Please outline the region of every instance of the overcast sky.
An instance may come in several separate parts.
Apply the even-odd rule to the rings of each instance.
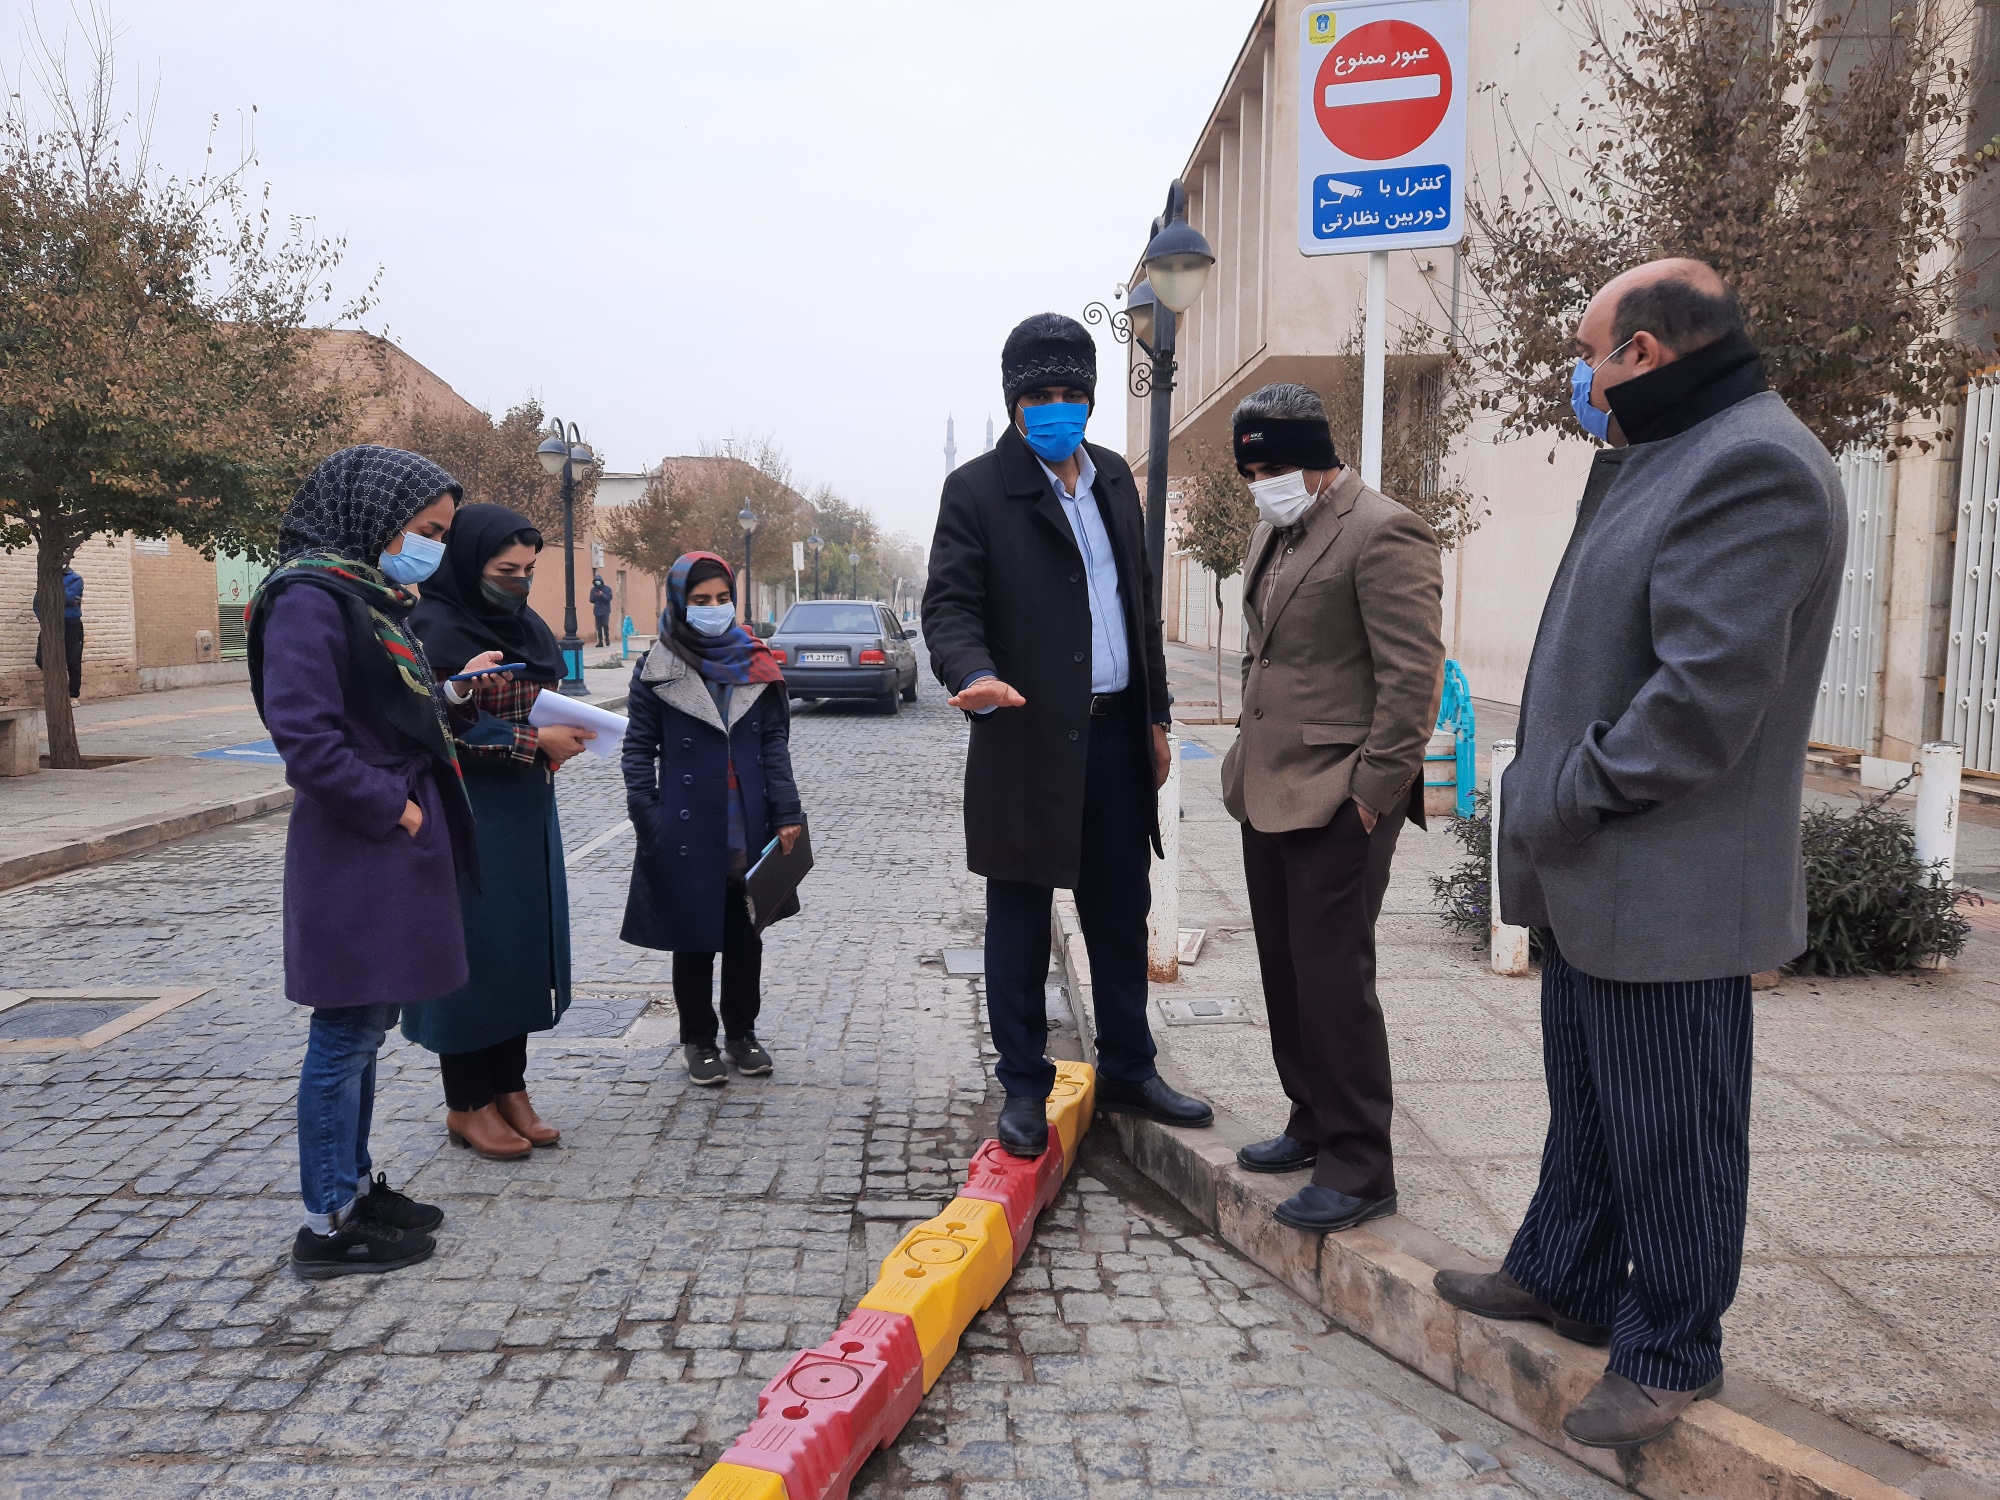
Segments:
[[[825,481],[927,543],[941,478],[945,416],[956,413],[961,460],[981,450],[986,416],[1002,420],[997,351],[1019,317],[1107,298],[1135,259],[1258,8],[1256,0],[850,0],[850,4],[595,0],[528,6],[492,0],[124,0],[112,7],[124,80],[161,83],[154,155],[171,170],[199,167],[209,116],[222,114],[224,152],[235,152],[238,116],[256,105],[257,178],[271,182],[277,204],[346,239],[352,284],[383,268],[380,302],[366,322],[495,415],[530,392],[580,424],[614,469],[632,469],[731,435],[772,434],[806,483]],[[1091,438],[1122,447],[1123,406],[1110,373]],[[0,0],[10,74],[29,7]],[[44,29],[61,30],[64,0],[39,0]],[[1123,357],[1105,341],[1099,367],[1122,371]]]

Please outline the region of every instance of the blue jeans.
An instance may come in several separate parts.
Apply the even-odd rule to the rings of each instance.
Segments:
[[[356,1199],[372,1168],[368,1147],[378,1053],[388,1030],[398,1022],[399,1006],[379,1005],[314,1009],[299,1082],[297,1109],[301,1191],[307,1212],[318,1215],[338,1215]]]

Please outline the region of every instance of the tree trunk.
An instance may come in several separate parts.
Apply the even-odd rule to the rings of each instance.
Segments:
[[[66,664],[64,574],[70,561],[72,549],[65,520],[48,506],[36,511],[32,527],[37,547],[36,602],[38,613],[42,690],[49,747],[49,765],[55,769],[81,769],[82,761],[69,694]]]
[[[1218,573],[1215,577],[1216,610],[1214,618],[1214,627],[1217,655],[1217,679],[1216,719],[1218,726],[1226,722],[1223,689],[1223,577]]]

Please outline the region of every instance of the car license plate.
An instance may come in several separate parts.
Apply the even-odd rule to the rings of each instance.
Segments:
[[[803,651],[798,654],[801,665],[847,665],[847,653],[840,651]]]

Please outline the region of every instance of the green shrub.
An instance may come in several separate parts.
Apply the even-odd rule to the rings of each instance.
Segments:
[[[1491,920],[1490,819],[1490,797],[1485,790],[1474,793],[1474,811],[1471,817],[1453,817],[1445,829],[1466,850],[1466,856],[1448,875],[1431,877],[1431,882],[1444,924],[1454,931],[1483,938],[1489,933]]]
[[[1838,976],[1906,970],[1933,959],[1956,957],[1970,929],[1956,908],[1963,895],[1937,879],[1937,868],[1918,864],[1912,825],[1877,798],[1846,814],[1831,808],[1809,808],[1802,816],[1802,848],[1806,876],[1808,947],[1790,967],[1798,974]]]
[[[1802,814],[1802,841],[1807,893],[1808,947],[1790,967],[1801,975],[1842,976],[1905,970],[1959,954],[1970,926],[1955,910],[1964,895],[1936,882],[1934,869],[1917,863],[1912,825],[1878,798],[1849,812],[1813,807]],[[1465,849],[1465,858],[1446,875],[1430,877],[1442,920],[1453,931],[1483,938],[1491,928],[1490,811],[1488,793],[1477,792],[1473,817],[1452,819],[1445,830]]]

